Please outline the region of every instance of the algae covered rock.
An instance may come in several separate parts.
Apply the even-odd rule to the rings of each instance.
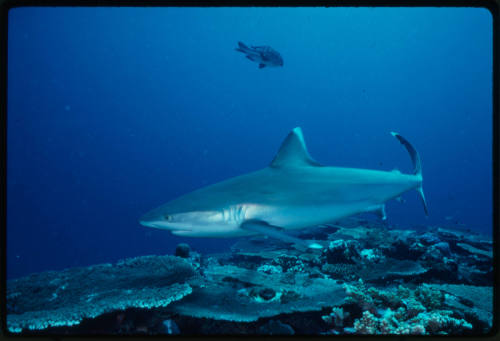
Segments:
[[[190,256],[190,252],[191,250],[189,245],[185,243],[182,243],[178,244],[175,250],[175,256],[177,256],[183,258],[187,258]]]

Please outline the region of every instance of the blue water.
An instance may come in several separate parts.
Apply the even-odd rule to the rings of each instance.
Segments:
[[[200,252],[225,251],[235,240],[179,238],[167,232],[139,226],[138,218],[149,210],[184,193],[221,180],[265,167],[272,159],[282,140],[293,127],[301,126],[311,155],[322,164],[412,172],[410,157],[389,132],[397,131],[414,144],[422,159],[425,191],[431,213],[427,219],[415,191],[404,194],[405,203],[390,202],[387,209],[389,223],[408,228],[420,225],[463,226],[482,233],[492,233],[492,19],[488,10],[468,8],[310,8],[233,8],[17,8],[9,12],[8,53],[8,89],[7,268],[10,279],[34,272],[115,261],[130,256],[172,253],[177,243],[185,241]],[[262,69],[234,50],[239,40],[251,45],[270,45],[282,54],[285,67]]]

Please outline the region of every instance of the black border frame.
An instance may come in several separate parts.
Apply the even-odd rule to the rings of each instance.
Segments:
[[[493,272],[494,276],[493,315],[493,324],[491,330],[486,334],[462,336],[450,335],[437,336],[431,335],[420,336],[414,335],[340,335],[336,336],[314,335],[303,336],[299,335],[291,337],[275,336],[274,339],[329,338],[342,339],[365,338],[398,338],[402,340],[409,338],[443,339],[442,338],[463,339],[495,337],[499,339],[500,305],[498,290],[500,282],[499,264],[500,196],[500,148],[499,144],[500,112],[499,64],[500,60],[499,48],[500,30],[499,22],[500,0],[346,0],[156,0],[87,0],[49,0],[45,1],[33,0],[0,0],[0,154],[0,224],[0,325],[3,336],[21,338],[36,337],[58,339],[65,337],[71,338],[108,337],[144,338],[143,334],[119,335],[97,334],[73,334],[69,335],[55,334],[39,334],[35,335],[9,332],[6,323],[6,236],[7,190],[6,186],[7,170],[7,81],[8,13],[10,9],[29,6],[38,7],[193,7],[350,7],[467,7],[487,9],[492,16],[493,43],[492,102],[493,116],[492,120],[493,140],[492,152],[493,164],[492,170],[493,188]],[[270,336],[244,335],[231,335],[179,335],[175,336],[159,335],[147,335],[148,338],[164,337],[162,338],[185,339],[239,337],[248,338],[271,338]]]

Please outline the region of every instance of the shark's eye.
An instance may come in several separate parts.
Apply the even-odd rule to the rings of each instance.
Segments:
[[[164,218],[166,221],[172,221],[172,216],[168,215],[165,215]]]

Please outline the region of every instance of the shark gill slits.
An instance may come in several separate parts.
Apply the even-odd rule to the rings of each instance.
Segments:
[[[241,204],[238,208],[237,213],[237,219],[238,221],[242,221],[243,220],[242,217],[243,207]]]
[[[246,211],[244,205],[236,205],[228,207],[222,210],[222,217],[225,222],[240,222],[244,220],[245,218],[245,213]]]

